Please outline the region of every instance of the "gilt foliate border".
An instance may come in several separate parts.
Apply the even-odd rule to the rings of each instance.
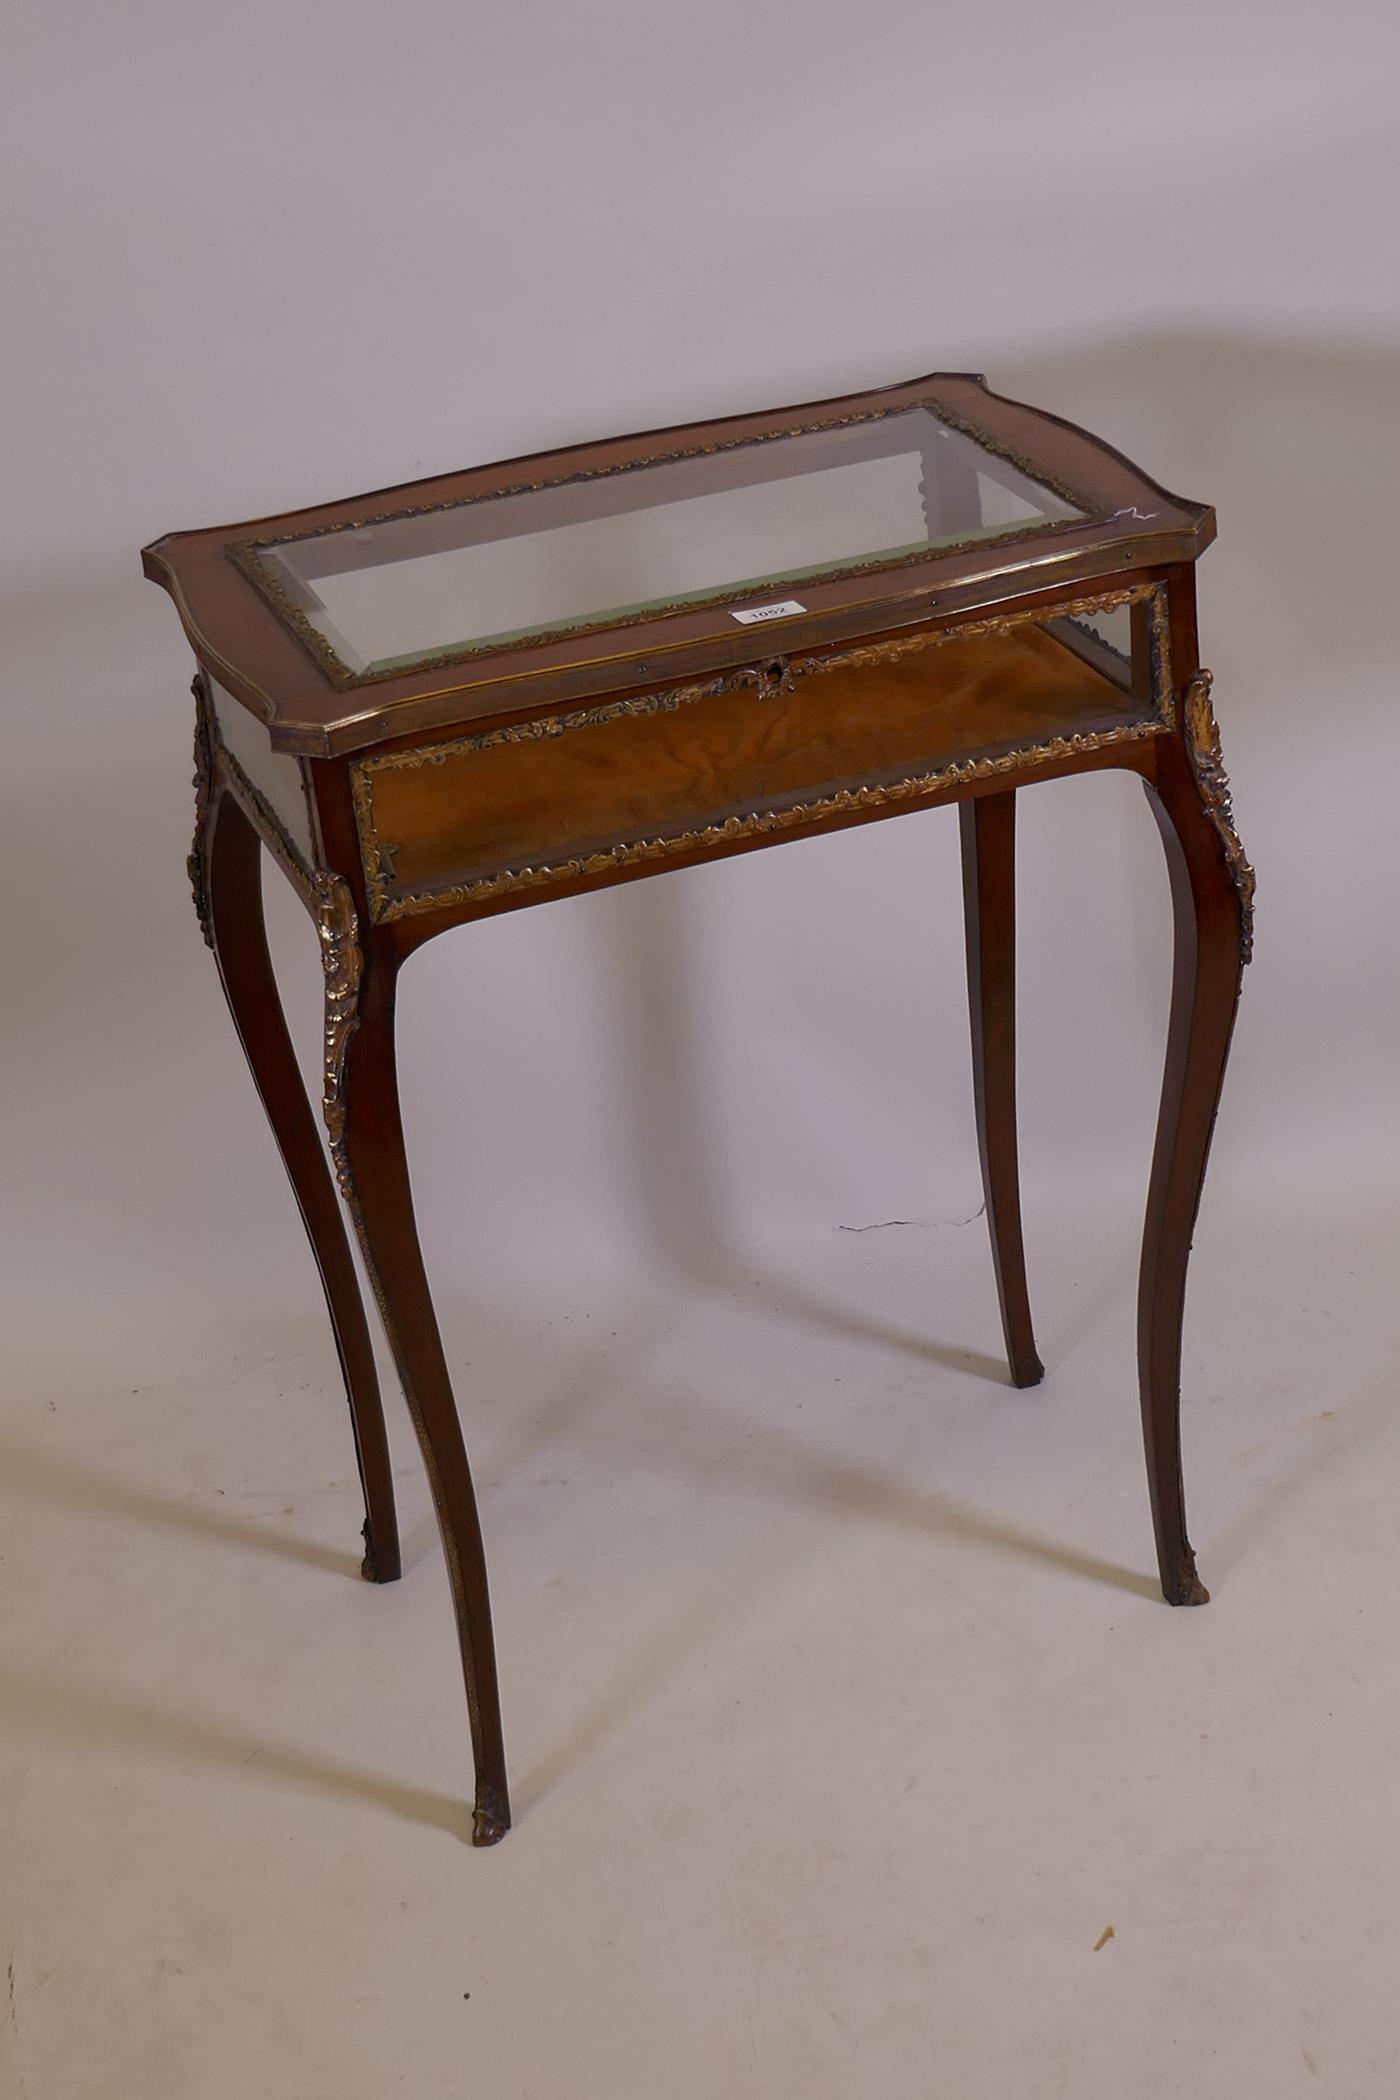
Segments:
[[[215,946],[210,900],[208,864],[214,764],[214,735],[208,689],[203,675],[197,673],[192,682],[191,691],[195,702],[194,755],[195,826],[192,846],[185,862],[197,918],[205,945],[212,951]]]
[[[1199,668],[1187,683],[1183,697],[1183,724],[1186,748],[1206,813],[1217,835],[1228,872],[1237,896],[1240,915],[1240,960],[1242,970],[1253,958],[1256,873],[1246,854],[1236,825],[1231,787],[1224,763],[1220,732],[1212,697],[1213,673]]]
[[[761,835],[776,834],[837,815],[902,804],[970,782],[1159,735],[1175,727],[1175,712],[1170,668],[1168,602],[1164,585],[1146,584],[846,649],[795,663],[778,656],[703,681],[412,748],[372,754],[351,763],[350,777],[372,923],[378,924],[494,899]],[[670,713],[745,685],[790,690],[802,678],[833,670],[884,663],[958,639],[1003,634],[1060,618],[1080,618],[1144,602],[1148,607],[1151,716],[1107,729],[1060,736],[1001,754],[958,761],[894,782],[850,788],[779,809],[756,811],[685,831],[617,844],[586,856],[504,870],[463,883],[432,889],[394,891],[392,865],[397,847],[377,835],[373,784],[379,772],[439,765],[451,757],[505,743],[551,739],[627,717]]]
[[[348,1202],[355,1198],[346,1145],[345,1070],[350,1040],[359,1025],[359,991],[364,967],[356,914],[349,886],[334,871],[320,870],[312,877],[310,901],[317,928],[324,979],[322,1111],[339,1188]]]

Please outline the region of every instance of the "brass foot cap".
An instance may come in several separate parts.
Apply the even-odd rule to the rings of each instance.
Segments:
[[[511,1826],[508,1804],[493,1795],[485,1795],[478,1800],[473,1812],[471,1842],[474,1847],[482,1848],[494,1845],[501,1841]]]
[[[376,1551],[367,1521],[362,1528],[365,1550],[360,1566],[360,1573],[367,1582],[383,1584],[398,1580],[401,1574],[401,1567],[397,1538],[393,1541],[390,1554],[382,1562]]]

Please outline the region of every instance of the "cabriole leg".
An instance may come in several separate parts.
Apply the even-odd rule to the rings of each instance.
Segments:
[[[249,821],[228,793],[202,796],[201,830],[191,859],[197,897],[237,1031],[294,1190],[323,1285],[349,1404],[366,1510],[362,1571],[368,1579],[386,1583],[399,1577],[401,1562],[390,1458],[372,1344],[351,1252],[315,1115],[310,1107],[287,1029],[267,945],[261,879],[261,842]]]
[[[484,1846],[497,1842],[511,1825],[485,1559],[474,1488],[420,1248],[405,1154],[396,1073],[394,1021],[398,958],[387,944],[371,943],[362,955],[352,897],[340,877],[323,873],[317,879],[323,961],[326,975],[326,1117],[342,1190],[348,1202],[419,1441],[438,1516],[454,1599],[469,1712],[476,1774],[473,1843]]]
[[[1020,1201],[1016,1104],[1014,790],[979,797],[960,806],[965,918],[976,1120],[988,1225],[1012,1384],[1026,1388],[1040,1382],[1044,1371],[1035,1346],[1027,1286]]]
[[[1148,795],[1164,841],[1172,894],[1175,932],[1173,989],[1162,1097],[1144,1232],[1139,1299],[1139,1379],[1147,1463],[1162,1587],[1168,1602],[1179,1605],[1205,1604],[1209,1594],[1198,1577],[1186,1530],[1181,1469],[1179,1401],[1183,1308],[1189,1254],[1245,963],[1251,954],[1254,878],[1235,829],[1207,672],[1197,672],[1184,689],[1181,740],[1162,738]]]

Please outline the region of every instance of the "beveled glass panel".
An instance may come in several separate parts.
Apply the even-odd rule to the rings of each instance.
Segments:
[[[284,610],[290,607],[345,671],[355,676],[381,675],[431,660],[621,621],[668,609],[765,592],[802,612],[789,592],[806,580],[914,558],[947,545],[1001,538],[1087,514],[1070,500],[923,406],[776,437],[271,543],[247,550]]]

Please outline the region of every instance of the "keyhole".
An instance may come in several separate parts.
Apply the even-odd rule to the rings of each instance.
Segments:
[[[744,679],[751,682],[758,698],[768,698],[792,689],[792,673],[787,659],[778,656],[739,675]]]

